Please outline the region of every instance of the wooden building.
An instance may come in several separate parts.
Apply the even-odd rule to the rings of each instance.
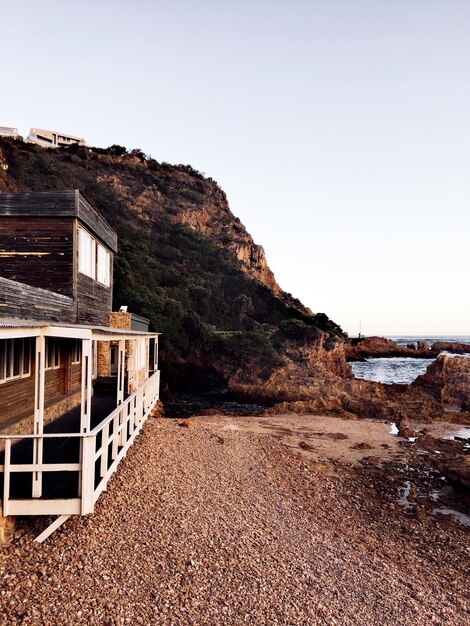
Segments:
[[[106,221],[77,190],[64,191],[0,194],[0,280],[0,301],[4,315],[24,316],[30,319],[42,319],[46,298],[42,292],[27,289],[30,286],[59,294],[65,297],[54,299],[56,313],[50,312],[50,318],[56,321],[86,324],[107,324],[112,304],[112,277],[113,256],[117,251],[117,234]],[[26,286],[22,289],[5,281],[10,280]]]
[[[148,332],[148,320],[126,312],[112,313],[112,261],[117,249],[117,236],[112,228],[78,191],[0,194],[0,467],[3,485],[2,515],[56,514],[63,516],[89,513],[112,473],[159,398],[158,334]]]

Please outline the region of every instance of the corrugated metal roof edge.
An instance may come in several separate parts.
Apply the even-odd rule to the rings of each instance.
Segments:
[[[65,328],[87,330],[102,332],[106,334],[137,335],[150,335],[154,336],[163,334],[156,332],[148,332],[122,329],[95,325],[65,324],[51,322],[46,320],[46,321],[27,320],[12,318],[0,319],[0,328],[29,328],[46,327]]]

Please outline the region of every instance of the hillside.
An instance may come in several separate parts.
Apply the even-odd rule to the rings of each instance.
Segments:
[[[126,303],[130,310],[151,319],[151,329],[163,332],[161,354],[165,381],[173,389],[222,384],[230,367],[247,365],[269,371],[281,362],[285,353],[284,341],[293,335],[298,338],[319,337],[318,329],[343,338],[342,330],[323,314],[315,315],[289,294],[282,291],[267,263],[262,246],[255,244],[243,225],[231,212],[225,195],[216,182],[189,166],[159,163],[136,149],[130,152],[119,146],[103,149],[72,146],[65,149],[47,149],[20,141],[0,140],[0,192],[77,188],[91,201],[117,231],[119,239],[119,249],[114,268],[114,308]],[[238,331],[227,337],[216,331]]]

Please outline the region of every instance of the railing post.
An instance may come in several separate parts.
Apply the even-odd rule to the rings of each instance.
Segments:
[[[118,345],[118,361],[117,384],[117,403],[118,405],[122,403],[124,399],[125,361],[125,340],[119,340]]]
[[[110,424],[108,423],[102,430],[102,451],[100,465],[100,477],[103,478],[105,477],[108,467],[108,458],[109,436],[109,430]]]
[[[92,372],[93,368],[92,357],[92,343],[91,339],[82,339],[82,364],[81,387],[81,398],[80,421],[80,430],[81,434],[89,432],[91,423],[91,403],[92,381]]]
[[[9,515],[9,504],[10,482],[10,475],[11,453],[11,442],[10,438],[5,440],[4,463],[4,477],[3,500],[3,516],[6,517]]]
[[[96,443],[96,437],[88,437],[86,436],[82,438],[82,463],[81,474],[82,478],[81,485],[81,514],[85,515],[93,512],[94,506],[94,470],[95,466],[94,459],[94,454]]]
[[[113,419],[113,427],[112,448],[111,457],[113,461],[116,459],[118,451],[118,438],[119,420],[120,412],[121,411],[117,412]]]

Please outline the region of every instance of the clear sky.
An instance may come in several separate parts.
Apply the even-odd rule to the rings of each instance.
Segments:
[[[281,287],[295,295],[313,310],[325,312],[354,336],[361,326],[365,334],[470,334],[470,0],[0,0],[0,125],[13,125],[25,136],[31,127],[53,128],[85,137],[90,145],[107,146],[116,143],[143,150],[162,162],[189,163],[218,181],[228,195],[231,207],[264,250]]]

